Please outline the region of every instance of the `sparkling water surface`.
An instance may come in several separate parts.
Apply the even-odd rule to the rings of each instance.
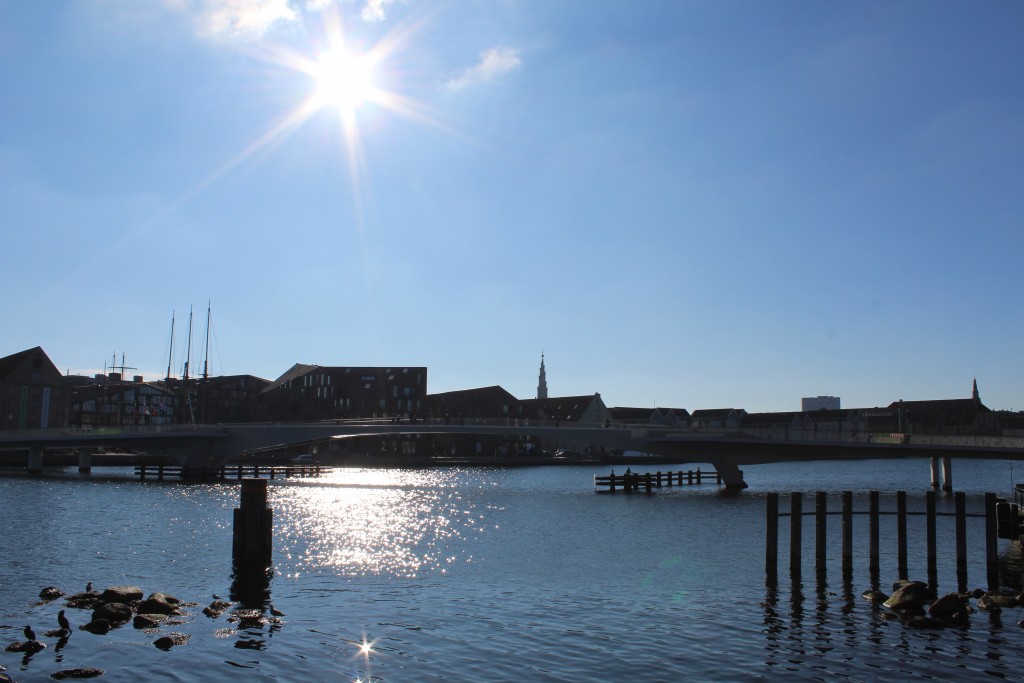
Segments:
[[[828,491],[830,509],[839,510],[841,491],[853,490],[856,510],[867,510],[868,490],[880,490],[883,509],[895,509],[895,491],[907,490],[910,509],[922,509],[930,475],[926,459],[766,464],[744,469],[750,488],[736,494],[710,484],[659,489],[655,494],[595,494],[592,477],[608,467],[543,467],[512,469],[340,469],[316,479],[273,480],[268,487],[274,514],[274,561],[263,592],[243,591],[231,561],[232,511],[239,503],[239,483],[137,482],[127,468],[29,478],[10,471],[0,477],[0,521],[6,531],[0,575],[0,643],[23,641],[22,628],[30,623],[48,648],[32,656],[2,651],[0,664],[15,681],[45,681],[53,672],[76,667],[101,667],[104,681],[219,681],[227,679],[294,681],[484,681],[873,680],[1022,680],[1023,609],[974,613],[966,627],[922,631],[891,620],[859,596],[873,584],[867,565],[867,517],[856,517],[854,574],[845,582],[840,568],[840,518],[829,517],[829,566],[824,578],[815,573],[813,517],[804,517],[803,569],[795,579],[789,572],[788,520],[780,523],[778,581],[765,580],[765,493],[804,491],[804,511],[813,509],[813,491]],[[64,646],[40,634],[54,628],[62,600],[40,605],[39,590],[53,584],[68,593],[82,591],[89,580],[98,588],[125,584],[168,593],[193,604],[183,622],[148,632],[126,625],[102,636],[76,630]],[[1009,461],[953,461],[954,485],[968,494],[968,511],[981,512],[981,493],[1009,494],[1015,473]],[[246,599],[269,614],[271,604],[285,615],[254,627],[201,614],[215,596]],[[956,590],[953,519],[940,518],[938,594]],[[983,519],[969,519],[969,587],[985,587]],[[886,592],[897,577],[893,518],[882,518],[880,587]],[[910,520],[910,578],[927,579],[922,517]],[[1007,590],[1020,591],[1020,546],[1000,541],[1002,580]],[[164,652],[152,643],[170,631],[189,636],[188,642]],[[88,611],[67,609],[72,625],[88,622]],[[939,510],[953,511],[953,497],[939,494]]]

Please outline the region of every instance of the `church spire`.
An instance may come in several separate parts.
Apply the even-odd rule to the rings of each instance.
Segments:
[[[544,357],[544,353],[542,351],[537,392],[537,399],[548,399],[548,392],[546,380],[546,375]]]
[[[976,403],[980,403],[980,397],[977,384],[976,377],[973,382],[972,398]]]

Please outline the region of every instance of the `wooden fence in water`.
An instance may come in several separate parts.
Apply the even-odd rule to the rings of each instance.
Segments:
[[[717,484],[721,484],[721,476],[716,472],[701,471],[700,468],[694,471],[632,473],[628,472],[616,475],[614,471],[607,475],[594,475],[594,484],[598,493],[609,493],[617,490],[628,491],[638,491],[642,488],[649,493],[655,488],[700,484],[706,481],[713,481]]]
[[[215,468],[189,468],[176,465],[135,465],[135,474],[144,482],[147,478],[162,481],[167,477],[175,477],[185,479],[221,479],[266,478],[273,479],[278,478],[319,476],[323,469],[318,465],[293,465],[227,465]]]
[[[985,493],[983,513],[966,513],[966,494],[957,491],[954,500],[955,512],[937,512],[935,491],[926,492],[924,511],[908,511],[906,492],[896,492],[896,510],[880,510],[879,492],[869,492],[869,508],[866,512],[853,510],[853,492],[842,492],[841,510],[827,510],[827,494],[820,492],[815,493],[815,510],[803,511],[803,493],[790,493],[790,512],[779,512],[779,493],[767,494],[766,527],[766,572],[773,576],[777,570],[779,517],[790,517],[790,571],[795,574],[800,572],[802,549],[802,520],[804,516],[815,516],[815,567],[819,573],[826,569],[827,516],[841,515],[841,548],[843,573],[851,572],[853,563],[853,516],[868,515],[868,548],[869,568],[872,573],[878,573],[880,559],[879,536],[880,517],[896,516],[897,556],[897,569],[900,579],[908,579],[908,541],[907,518],[914,516],[925,516],[927,568],[930,579],[937,574],[938,543],[936,521],[938,517],[955,517],[956,571],[962,582],[966,583],[967,563],[967,519],[984,518],[986,570],[990,586],[998,580],[998,537],[1011,537],[997,528],[997,506],[1006,504],[992,493]]]

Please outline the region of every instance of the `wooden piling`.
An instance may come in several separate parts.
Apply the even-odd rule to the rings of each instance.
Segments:
[[[879,491],[869,491],[869,571],[873,574],[877,574],[879,570]]]
[[[993,493],[985,493],[985,523],[986,545],[986,567],[988,590],[997,590],[999,585],[998,570],[998,547],[996,515],[997,496]]]
[[[771,492],[767,494],[766,505],[766,572],[771,576],[775,576],[777,569],[778,539],[778,493]]]
[[[791,495],[791,513],[790,524],[791,528],[790,539],[790,568],[791,574],[800,575],[802,537],[802,500],[803,494],[799,492],[793,492]]]
[[[272,547],[272,526],[273,510],[267,507],[267,479],[242,479],[240,507],[234,509],[233,548],[233,558],[243,566],[265,565],[270,562]]]
[[[936,500],[934,491],[928,491],[926,494],[926,534],[927,556],[927,570],[930,577],[937,574],[937,557],[936,548],[937,544],[936,535]]]
[[[852,548],[853,528],[853,506],[852,491],[844,491],[842,494],[842,569],[844,574],[852,571],[852,562],[853,552]]]
[[[906,491],[897,491],[897,559],[898,579],[908,580],[907,545],[907,516]]]
[[[819,573],[824,573],[826,569],[826,564],[827,554],[826,550],[827,530],[827,494],[824,492],[817,492],[815,499],[816,534],[815,535],[815,566]]]
[[[955,493],[955,523],[956,545],[956,559],[957,573],[958,577],[963,577],[964,582],[966,581],[967,567],[966,515],[966,508],[965,493],[961,491]]]

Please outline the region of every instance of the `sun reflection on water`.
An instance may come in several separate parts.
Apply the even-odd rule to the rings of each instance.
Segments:
[[[455,563],[469,560],[464,539],[484,531],[486,517],[473,498],[457,487],[458,473],[453,471],[344,469],[318,479],[316,485],[278,486],[274,491],[276,553],[287,558],[286,576],[297,577],[307,573],[328,570],[348,576],[384,575],[414,577],[426,569],[444,572]]]

